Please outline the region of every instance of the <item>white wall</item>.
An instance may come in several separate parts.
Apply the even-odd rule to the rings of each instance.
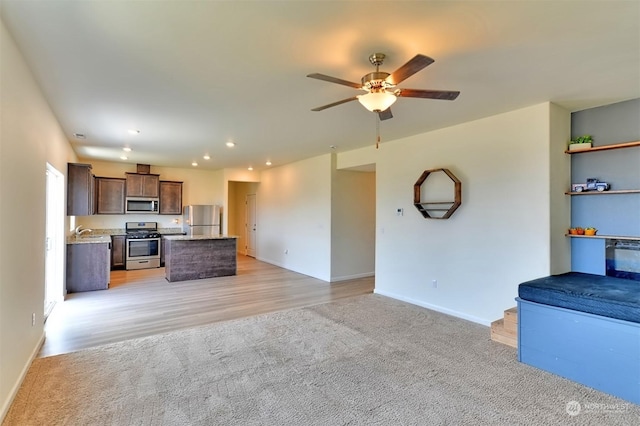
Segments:
[[[550,189],[557,190],[558,184],[550,184],[550,110],[553,109],[554,122],[568,123],[569,114],[546,103],[535,106],[392,142],[381,145],[376,167],[377,189],[376,292],[486,324],[500,317],[503,310],[515,305],[518,284],[523,281],[547,275],[551,272],[550,212],[551,208]],[[462,206],[447,220],[424,219],[412,204],[413,185],[423,171],[442,167],[450,169],[462,182]],[[565,140],[570,136],[564,128],[553,134],[554,144],[563,132]],[[555,177],[565,182],[567,170],[561,170]],[[395,209],[404,208],[404,216],[396,216]],[[437,288],[433,288],[432,280],[437,280]]]
[[[223,205],[224,197],[223,174],[221,170],[214,171],[192,168],[183,168],[161,167],[151,165],[151,173],[160,175],[160,180],[177,181],[183,181],[183,205],[194,204],[216,204]],[[87,228],[96,229],[113,229],[124,228],[126,221],[157,221],[160,228],[182,227],[181,216],[177,215],[142,215],[97,215],[80,217],[76,218],[76,224],[80,224]],[[94,175],[104,177],[125,178],[125,172],[136,173],[136,165],[128,163],[99,161],[83,159],[82,162],[91,164]],[[176,219],[180,223],[173,223]]]
[[[550,255],[551,263],[550,274],[558,274],[571,271],[571,240],[564,236],[571,225],[571,197],[564,194],[571,186],[571,157],[563,152],[567,149],[567,144],[571,130],[571,116],[568,111],[552,103],[550,109],[549,147],[550,203],[550,237],[551,251]]]
[[[330,282],[331,260],[330,256],[331,246],[331,154],[316,157],[263,171],[257,199],[258,211],[257,256],[261,260]]]
[[[331,220],[332,229],[331,236],[331,282],[375,275],[375,251],[376,179],[375,172],[363,172],[340,170],[334,170],[333,175],[332,189]]]
[[[43,339],[45,208],[45,172],[47,161],[66,176],[67,170],[66,163],[77,159],[54,115],[4,24],[0,20],[0,87],[2,93],[0,97],[0,325],[0,421],[3,417]],[[36,316],[36,325],[32,327],[31,318],[33,312]]]

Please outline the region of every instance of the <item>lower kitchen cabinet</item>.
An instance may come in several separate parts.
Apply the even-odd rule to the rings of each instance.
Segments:
[[[107,289],[110,281],[111,245],[109,242],[99,243],[67,244],[67,260],[66,285],[68,293]]]
[[[124,269],[126,265],[126,252],[125,254],[126,247],[125,236],[121,235],[112,236],[111,263],[111,269]]]

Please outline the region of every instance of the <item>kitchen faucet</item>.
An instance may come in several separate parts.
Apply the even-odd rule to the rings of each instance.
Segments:
[[[92,232],[92,229],[82,229],[82,225],[79,225],[75,230],[76,237],[77,236],[79,236],[83,234],[84,233],[88,232]]]

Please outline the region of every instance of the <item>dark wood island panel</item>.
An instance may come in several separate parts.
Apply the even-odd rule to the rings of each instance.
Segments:
[[[178,237],[165,237],[165,271],[167,281],[172,282],[190,280],[236,275],[237,271],[236,248],[236,238],[232,237],[199,238],[180,236]]]

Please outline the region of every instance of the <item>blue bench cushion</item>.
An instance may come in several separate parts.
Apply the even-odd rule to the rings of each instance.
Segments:
[[[560,307],[607,317],[640,323],[640,281],[574,272],[562,274],[550,276],[525,282],[519,285],[518,294],[521,299],[547,305]]]

